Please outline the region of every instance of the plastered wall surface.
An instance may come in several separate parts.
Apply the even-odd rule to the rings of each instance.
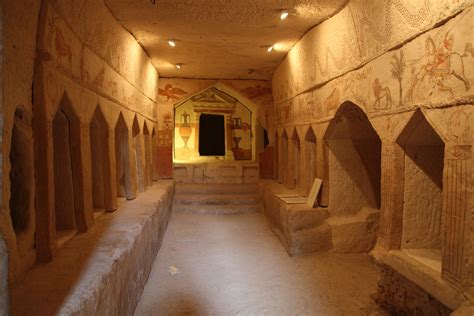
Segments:
[[[293,48],[274,74],[272,83],[275,106],[275,124],[279,138],[278,179],[288,187],[292,187],[294,165],[291,161],[292,149],[285,137],[294,127],[302,129],[311,126],[316,135],[316,176],[324,180],[319,204],[327,206],[329,211],[338,210],[342,193],[337,191],[346,182],[355,187],[354,205],[381,208],[377,249],[396,250],[411,244],[415,248],[442,249],[438,278],[462,288],[461,292],[466,293],[473,283],[472,216],[473,205],[472,174],[472,155],[474,116],[474,37],[474,14],[472,1],[385,1],[371,2],[354,0],[334,16],[308,32]],[[380,155],[380,184],[379,203],[375,203],[361,176],[354,177],[346,176],[364,170],[369,178],[375,174],[366,167],[378,165],[375,161],[363,166],[354,161],[343,165],[348,155],[335,156],[338,147],[331,149],[331,140],[326,137],[328,128],[345,118],[341,113],[347,113],[347,120],[362,128],[372,127],[382,143],[376,154]],[[349,101],[368,117],[368,124],[362,124],[361,116],[353,116],[344,107]],[[450,308],[457,305],[440,291],[435,297]],[[424,236],[416,235],[414,227],[421,226]],[[425,142],[432,137],[429,128],[438,140],[431,144]],[[423,267],[423,258],[419,258],[422,272],[431,273]],[[358,154],[372,152],[369,148],[363,148]],[[423,285],[428,294],[433,287]],[[342,150],[349,152],[347,144]],[[409,263],[404,273],[411,269]],[[355,129],[350,135],[358,135]],[[414,283],[422,283],[422,277]]]
[[[161,78],[159,82],[158,99],[159,106],[158,121],[158,159],[161,161],[169,161],[168,165],[160,165],[160,177],[172,177],[172,151],[174,123],[174,105],[190,97],[199,92],[207,89],[218,83],[227,87],[251,101],[257,107],[256,111],[257,121],[259,125],[268,130],[273,130],[274,115],[271,83],[267,81],[249,80],[211,80],[189,79],[167,78]],[[272,142],[274,138],[269,134]]]
[[[98,108],[104,122],[103,130],[109,135],[109,143],[105,144],[110,154],[109,168],[110,187],[117,187],[114,142],[113,136],[118,117],[122,116],[132,140],[132,127],[134,120],[138,128],[138,139],[133,143],[129,143],[130,168],[134,170],[137,158],[148,173],[153,173],[155,155],[151,150],[152,136],[156,134],[157,116],[158,74],[147,55],[136,41],[115,19],[101,1],[22,1],[5,1],[5,35],[8,45],[5,49],[4,111],[5,121],[3,149],[4,164],[3,177],[3,189],[4,201],[0,219],[0,226],[4,234],[10,255],[10,277],[12,281],[20,277],[35,261],[38,256],[47,261],[58,246],[55,241],[54,208],[54,131],[60,129],[61,124],[54,124],[58,111],[63,111],[69,121],[73,139],[71,157],[78,169],[74,175],[75,192],[80,192],[80,198],[74,197],[76,208],[83,210],[82,222],[77,222],[79,232],[93,225],[93,201],[90,134],[89,125]],[[15,110],[21,106],[21,120],[32,152],[35,145],[35,179],[30,179],[29,197],[33,202],[28,205],[29,223],[20,238],[13,228],[9,210],[10,190],[10,142]],[[112,189],[108,194],[108,208],[113,210],[116,206],[117,189]],[[132,192],[130,197],[136,194],[137,180],[135,171],[128,174]],[[17,27],[20,20],[23,27]],[[36,197],[36,209],[34,203]]]

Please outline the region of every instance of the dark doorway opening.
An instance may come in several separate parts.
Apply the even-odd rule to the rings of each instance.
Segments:
[[[220,115],[201,114],[199,122],[199,152],[201,156],[225,156],[225,127],[224,116]]]

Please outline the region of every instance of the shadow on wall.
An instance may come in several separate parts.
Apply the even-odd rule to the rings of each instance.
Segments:
[[[115,127],[115,137],[116,165],[117,187],[117,193],[118,197],[124,197],[130,200],[135,198],[132,187],[131,180],[130,156],[129,145],[130,144],[129,137],[129,133],[128,128],[122,113],[120,113],[118,120]]]
[[[328,161],[329,179],[325,179],[329,184],[329,207],[332,215],[352,215],[358,212],[362,207],[380,208],[380,195],[381,189],[380,185],[381,169],[381,141],[363,110],[354,104],[347,102],[340,107],[325,133],[324,140],[329,151],[327,157]]]
[[[403,219],[402,248],[423,249],[430,249],[436,251],[441,251],[441,236],[443,201],[443,179],[444,157],[444,142],[428,122],[420,110],[417,110],[397,140],[397,142],[405,152],[405,169]]]

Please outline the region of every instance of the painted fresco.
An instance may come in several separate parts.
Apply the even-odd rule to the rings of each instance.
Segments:
[[[429,0],[417,1],[393,0],[376,1],[354,0],[332,18],[322,23],[308,33],[295,45],[276,70],[273,79],[273,91],[275,101],[279,103],[302,93],[316,86],[321,85],[358,67],[363,65],[392,48],[402,44],[405,40],[432,28],[436,22],[453,15],[468,7],[470,2],[443,0],[437,1]]]
[[[212,87],[196,95],[175,107],[175,118],[174,159],[181,162],[190,161],[195,161],[199,159],[199,119],[201,114],[210,114],[223,115],[225,119],[226,143],[226,159],[239,160],[252,160],[252,112],[244,105],[232,96],[214,87]]]
[[[391,51],[372,61],[360,69],[352,71],[327,83],[319,88],[275,104],[275,112],[277,125],[287,125],[322,122],[332,118],[341,104],[348,99],[362,107],[369,116],[377,116],[383,113],[388,114],[413,109],[423,105],[431,107],[445,106],[447,104],[455,104],[460,101],[473,98],[474,70],[474,50],[472,46],[473,41],[474,27],[471,21],[474,20],[474,12],[469,8],[444,25],[420,36],[397,50]],[[277,96],[282,94],[276,91]],[[281,78],[274,81],[278,82]]]

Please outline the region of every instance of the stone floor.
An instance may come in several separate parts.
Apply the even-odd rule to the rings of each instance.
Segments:
[[[380,315],[380,311],[369,296],[376,291],[377,271],[366,255],[322,253],[300,257],[289,257],[277,238],[273,235],[260,213],[252,213],[233,215],[203,215],[179,212],[174,212],[148,281],[134,315]]]

